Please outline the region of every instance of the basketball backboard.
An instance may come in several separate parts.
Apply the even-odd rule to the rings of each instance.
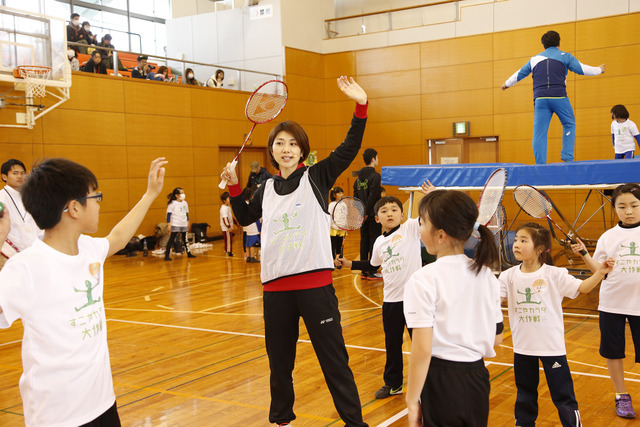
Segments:
[[[5,110],[0,116],[0,126],[23,127],[32,128],[35,120],[48,112],[69,98],[69,89],[71,85],[71,70],[67,55],[66,24],[64,20],[59,18],[0,6],[0,90],[6,97],[6,105],[17,106],[22,108],[11,108],[15,113],[15,124],[5,119],[10,115]],[[25,79],[13,76],[17,66],[33,65],[43,67],[49,67],[51,71],[46,79],[39,82],[45,86],[46,95],[40,98]],[[14,98],[20,98],[24,98],[22,103],[8,102]]]

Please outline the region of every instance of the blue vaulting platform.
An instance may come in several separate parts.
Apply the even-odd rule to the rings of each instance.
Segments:
[[[424,181],[429,180],[438,187],[483,187],[486,180],[495,169],[501,167],[506,169],[508,173],[507,186],[512,187],[523,184],[538,186],[554,186],[565,187],[585,185],[610,184],[618,184],[632,182],[640,182],[640,159],[582,161],[563,163],[554,163],[542,165],[529,165],[514,163],[471,164],[439,165],[420,165],[381,167],[382,184],[403,187],[420,186]]]

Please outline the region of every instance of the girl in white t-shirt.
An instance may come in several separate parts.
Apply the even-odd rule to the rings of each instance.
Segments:
[[[601,341],[599,352],[607,361],[608,371],[616,392],[615,401],[617,415],[623,418],[635,418],[635,412],[632,405],[631,396],[627,393],[624,382],[625,334],[626,322],[628,321],[633,339],[636,363],[640,362],[640,287],[638,282],[640,267],[635,266],[638,261],[640,242],[640,184],[624,184],[615,189],[611,200],[620,221],[616,226],[602,234],[597,243],[593,258],[588,253],[582,258],[591,271],[595,271],[604,259],[611,258],[615,259],[615,266],[602,283],[599,296],[599,321]],[[587,249],[580,240],[571,248],[577,253],[581,249]]]
[[[629,113],[625,106],[618,104],[611,108],[611,113],[613,121],[611,124],[612,141],[615,154],[615,159],[624,159],[628,158],[633,159],[637,140],[640,145],[640,133],[636,124],[629,119]]]
[[[592,277],[582,281],[569,274],[567,269],[553,266],[550,254],[551,246],[551,233],[537,223],[527,223],[516,230],[512,253],[521,264],[502,272],[499,277],[502,301],[508,300],[509,322],[512,334],[514,355],[514,373],[517,390],[515,409],[516,425],[523,426],[535,425],[538,414],[539,359],[542,363],[552,400],[556,405],[562,426],[581,426],[581,421],[565,349],[562,303],[564,297],[574,298],[593,289],[613,267],[612,259],[600,265]]]
[[[330,231],[331,241],[332,257],[335,259],[340,252],[345,233],[345,231],[339,229],[332,221]],[[333,187],[330,192],[330,198],[331,202],[329,204],[328,211],[331,216],[338,201],[344,197],[344,190],[340,187]]]
[[[488,422],[490,385],[488,372],[482,358],[495,356],[494,346],[502,340],[503,320],[500,305],[500,285],[489,267],[498,262],[498,253],[491,230],[477,223],[478,211],[476,204],[467,194],[457,191],[436,190],[424,196],[419,205],[420,236],[429,253],[437,256],[437,260],[414,273],[405,285],[404,310],[407,326],[413,329],[406,400],[408,408],[410,425],[453,425],[486,426]],[[464,244],[475,228],[481,236],[473,261],[464,254]]]
[[[189,258],[195,258],[195,255],[191,254],[186,243],[186,234],[188,230],[189,216],[189,211],[184,190],[177,186],[168,196],[167,219],[171,233],[166,247],[165,256],[165,261],[171,261],[170,254],[172,246],[177,252],[178,244],[174,242],[178,234],[181,234],[182,244]]]

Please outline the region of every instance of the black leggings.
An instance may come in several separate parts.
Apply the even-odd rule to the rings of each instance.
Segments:
[[[177,235],[180,234],[182,239],[182,244],[184,248],[188,255],[190,253],[186,243],[186,232],[171,232],[169,239],[167,243],[165,254],[165,257],[169,257],[172,246],[176,252],[179,247],[175,244],[175,240]]]

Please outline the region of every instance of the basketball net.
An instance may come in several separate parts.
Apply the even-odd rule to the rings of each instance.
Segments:
[[[51,69],[50,67],[30,65],[28,66],[18,66],[20,77],[24,79],[27,87],[27,93],[31,93],[32,97],[42,98],[46,96],[46,81],[50,75]]]

